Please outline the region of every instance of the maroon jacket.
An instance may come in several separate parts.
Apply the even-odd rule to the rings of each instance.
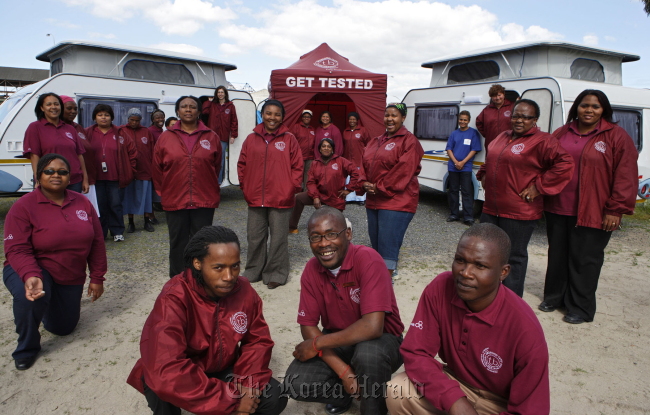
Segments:
[[[608,122],[603,119],[601,123],[601,129],[588,141],[583,150],[580,161],[580,170],[574,173],[579,175],[578,198],[578,214],[577,225],[582,226],[602,229],[602,221],[605,214],[619,216],[633,214],[635,207],[638,183],[638,168],[637,164],[638,154],[632,140],[625,130],[619,126]],[[558,139],[567,133],[570,124],[566,124],[555,131],[552,135]],[[546,197],[544,208],[549,208],[554,202],[554,197]]]
[[[314,155],[313,150],[315,143],[315,131],[313,127],[309,126],[304,126],[301,122],[292,126],[291,133],[295,136],[299,143],[302,152],[303,160],[314,160]]]
[[[541,218],[543,210],[543,197],[538,197],[531,203],[523,201],[519,194],[533,183],[542,196],[558,194],[570,181],[574,168],[573,158],[561,146],[558,140],[534,127],[527,134],[511,141],[513,131],[507,131],[499,135],[490,145],[486,161],[480,168],[476,178],[480,180],[485,176],[485,202],[482,211],[487,214],[518,220],[535,220]]]
[[[238,138],[238,121],[234,104],[230,101],[222,105],[215,100],[211,101],[204,101],[202,108],[202,113],[208,116],[207,122],[207,126],[217,134],[223,142],[228,142],[230,137],[234,138]]]
[[[127,125],[120,127],[120,136],[127,137],[135,144],[137,150],[137,154],[135,179],[143,181],[148,181],[152,180],[152,163],[154,144],[154,139],[153,135],[149,129],[145,127],[140,127],[135,130]]]
[[[70,123],[75,129],[77,131],[77,135],[85,150],[84,157],[84,162],[88,178],[89,185],[94,185],[96,182],[96,167],[94,161],[94,150],[86,136],[84,128],[79,124],[75,122]]]
[[[118,127],[112,125],[111,128],[114,135],[118,137],[117,143],[118,149],[117,159],[119,183],[119,188],[125,188],[134,180],[136,171],[137,156],[137,150],[134,142],[128,137],[121,135]],[[95,124],[88,128],[87,128],[85,133],[88,140],[92,140],[95,129],[98,129],[97,124]],[[102,166],[95,166],[95,170],[100,170]]]
[[[476,127],[477,129],[485,139],[484,148],[488,150],[488,145],[502,132],[512,129],[511,122],[511,116],[515,104],[505,99],[503,105],[498,109],[492,102],[482,110],[476,119]]]
[[[327,163],[323,162],[322,158],[314,161],[308,173],[307,188],[309,197],[313,199],[318,197],[322,203],[340,210],[344,210],[346,203],[345,199],[338,196],[339,191],[346,189],[353,192],[362,189],[362,179],[359,169],[346,159],[334,154]],[[348,185],[345,184],[347,175],[351,177]]]
[[[343,156],[351,162],[357,167],[361,167],[363,163],[363,154],[366,146],[371,138],[365,128],[357,125],[357,128],[353,130],[349,129],[344,130],[343,135],[344,149]]]
[[[295,194],[302,190],[303,170],[303,161],[299,143],[286,126],[281,125],[273,136],[265,133],[264,125],[259,123],[245,140],[242,147],[237,165],[237,169],[240,186],[244,194],[244,198],[250,207],[292,208],[295,203]]]
[[[403,126],[391,137],[387,137],[387,133],[371,140],[366,147],[363,156],[363,167],[367,181],[376,184],[377,188],[376,194],[367,194],[366,208],[373,209],[383,209],[415,213],[419,199],[419,183],[417,177],[421,169],[421,160],[424,153],[423,149],[417,138]]]
[[[149,131],[152,133],[154,140],[154,146],[160,136],[164,131],[163,129],[156,126],[156,125],[152,125],[148,127]]]
[[[320,158],[319,146],[320,142],[323,138],[329,138],[333,140],[335,146],[334,151],[339,156],[343,155],[344,149],[344,145],[342,136],[340,130],[334,124],[330,124],[326,129],[320,126],[316,129],[315,134],[314,148],[313,150],[315,159]]]
[[[162,206],[165,211],[173,211],[191,208],[218,208],[220,200],[220,188],[218,180],[218,176],[221,166],[221,156],[222,152],[219,137],[201,122],[193,133],[199,135],[192,149],[188,149],[180,135],[181,122],[177,122],[172,128],[164,132],[159,138],[154,149],[154,156],[152,166],[152,176],[155,189],[160,192]]]
[[[269,381],[272,373],[269,367],[273,345],[268,327],[262,312],[262,300],[244,277],[240,277],[231,293],[217,301],[207,296],[204,288],[197,283],[190,271],[186,270],[166,283],[157,299],[143,329],[140,344],[141,358],[137,361],[126,382],[144,394],[144,382],[160,399],[198,415],[232,414],[239,405],[239,400],[228,382],[208,377],[206,373],[219,372],[231,367],[244,386],[262,389]]]

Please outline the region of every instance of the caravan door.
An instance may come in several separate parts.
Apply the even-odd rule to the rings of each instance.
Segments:
[[[237,164],[243,143],[246,138],[252,131],[256,124],[256,108],[255,103],[251,100],[249,95],[248,99],[233,98],[232,101],[236,108],[238,121],[238,138],[234,140],[234,144],[229,144],[227,157],[226,161],[228,168],[227,176],[230,184],[238,186],[239,182],[237,172]]]

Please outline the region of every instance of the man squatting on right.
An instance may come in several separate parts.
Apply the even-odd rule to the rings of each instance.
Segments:
[[[400,349],[404,362],[406,372],[396,375],[387,385],[387,405],[391,415],[409,414],[438,414],[463,415],[506,414],[547,415],[550,411],[547,344],[541,326],[531,308],[512,291],[500,283],[509,275],[510,240],[505,232],[496,226],[488,223],[471,227],[462,236],[458,245],[451,271],[440,274],[425,288],[417,308],[413,321]],[[434,359],[437,354],[445,364]]]

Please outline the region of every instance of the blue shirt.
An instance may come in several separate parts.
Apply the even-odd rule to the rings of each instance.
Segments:
[[[479,132],[475,129],[470,127],[464,131],[457,129],[450,134],[445,150],[451,150],[458,161],[462,161],[471,151],[481,151],[482,149]],[[472,163],[474,158],[472,157],[463,167],[461,171],[456,168],[451,160],[448,163],[448,171],[453,172],[465,171],[470,173],[472,170]]]

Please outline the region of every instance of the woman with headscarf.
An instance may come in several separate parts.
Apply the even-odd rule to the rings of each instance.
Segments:
[[[519,296],[523,296],[528,259],[527,247],[537,222],[541,218],[543,211],[543,198],[538,196],[551,196],[560,192],[570,180],[574,169],[574,164],[571,157],[551,135],[540,130],[536,124],[541,112],[536,102],[528,99],[521,99],[514,107],[511,117],[512,129],[499,134],[490,144],[485,163],[480,168],[476,178],[482,182],[485,193],[485,200],[480,222],[496,224],[507,233],[511,242],[509,262],[511,268],[510,275],[502,282]]]
[[[386,132],[368,143],[363,153],[363,167],[366,181],[362,184],[367,194],[366,207],[368,222],[368,230],[372,247],[382,256],[391,275],[395,278],[400,249],[407,229],[417,209],[419,198],[419,183],[417,177],[421,169],[421,161],[424,151],[418,139],[403,126],[408,110],[403,103],[387,105],[384,115],[384,124]]]
[[[125,188],[129,185],[134,178],[136,166],[137,150],[133,141],[129,138],[121,135],[118,127],[113,124],[114,114],[112,107],[105,104],[98,104],[93,111],[92,116],[95,124],[86,129],[86,135],[94,151],[94,163],[97,176],[95,185],[100,214],[100,220],[105,238],[110,231],[115,243],[124,241],[123,233],[125,229],[122,206]]]
[[[360,125],[360,118],[358,112],[350,112],[348,115],[348,128],[344,129],[343,136],[344,150],[343,157],[348,160],[360,171],[363,165],[363,154],[366,146],[371,138],[365,128]],[[366,197],[365,193],[360,196],[354,192],[350,192],[346,198],[346,202],[356,202],[362,205],[365,204]]]
[[[267,100],[261,110],[263,120],[244,141],[237,166],[239,182],[248,206],[247,232],[248,246],[247,262],[244,274],[252,283],[261,280],[270,290],[286,283],[289,273],[288,229],[291,213],[295,203],[295,194],[302,190],[303,159],[299,143],[287,127],[282,124],[285,113],[282,103],[276,100]],[[267,249],[267,241],[270,234],[270,242]]]
[[[565,307],[567,312],[563,319],[566,323],[577,324],[593,321],[596,310],[596,292],[601,269],[604,262],[604,252],[613,231],[621,229],[620,223],[623,215],[633,215],[636,199],[638,183],[637,152],[632,140],[625,130],[613,122],[613,110],[607,96],[600,90],[587,89],[578,95],[569,111],[566,124],[552,134],[572,157],[576,167],[568,185],[557,195],[545,198],[544,204],[548,241],[548,261],[544,291],[544,300],[538,307],[541,311],[550,312],[560,307]]]
[[[308,191],[296,194],[296,203],[293,209],[289,225],[289,233],[298,234],[298,224],[305,205],[312,205],[318,210],[324,205],[333,207],[343,211],[345,207],[345,199],[347,195],[357,190],[361,190],[360,173],[359,169],[346,159],[335,154],[335,143],[330,139],[324,138],[319,146],[321,157],[313,162],[308,177],[307,185]],[[345,184],[348,177],[349,182]]]
[[[328,111],[324,111],[320,117],[320,125],[315,131],[314,154],[316,159],[320,158],[319,145],[322,139],[327,138],[332,139],[336,146],[335,154],[340,156],[343,155],[344,147],[343,139],[340,130],[332,122],[331,113]]]
[[[152,217],[153,213],[152,196],[153,191],[152,186],[152,162],[154,146],[154,139],[151,132],[148,128],[141,126],[142,112],[137,108],[131,108],[127,113],[127,124],[120,128],[120,136],[127,137],[135,144],[137,151],[137,156],[135,180],[128,185],[125,190],[123,205],[123,210],[128,216],[127,234],[135,232],[134,215],[144,215],[144,229],[149,232],[153,232]]]
[[[222,184],[225,167],[225,160],[226,152],[229,143],[233,144],[238,135],[238,121],[235,106],[229,99],[228,91],[224,85],[219,85],[216,89],[213,97],[203,103],[202,109],[202,113],[207,116],[207,126],[218,135],[221,141],[222,157],[221,170],[219,174],[219,183]]]
[[[23,143],[23,156],[31,160],[32,169],[35,176],[39,158],[44,154],[53,153],[62,154],[71,164],[71,173],[69,190],[87,193],[89,188],[88,179],[83,156],[85,150],[74,128],[61,119],[63,103],[60,97],[53,93],[45,93],[39,96],[35,107],[36,121],[31,123],[25,132]]]
[[[161,135],[154,149],[154,159],[152,165],[153,180],[157,191],[162,196],[162,206],[166,213],[169,236],[169,274],[170,278],[184,271],[183,251],[194,234],[204,227],[212,224],[215,211],[220,201],[220,190],[218,176],[221,165],[221,147],[218,136],[200,121],[200,101],[195,96],[183,96],[177,100],[175,108],[179,121],[171,128]]]

